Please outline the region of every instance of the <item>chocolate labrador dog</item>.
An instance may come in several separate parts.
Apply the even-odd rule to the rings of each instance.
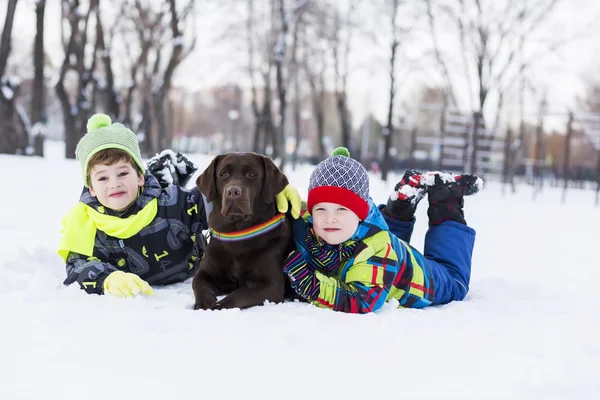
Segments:
[[[291,225],[276,209],[275,196],[288,185],[288,180],[269,157],[253,153],[227,153],[216,157],[196,181],[198,188],[213,205],[208,220],[211,231],[211,237],[193,282],[195,300],[194,309],[212,309],[245,308],[264,304],[265,300],[276,303],[284,300],[285,281],[283,266],[285,258],[293,248]],[[226,295],[223,299],[217,301],[217,296]]]

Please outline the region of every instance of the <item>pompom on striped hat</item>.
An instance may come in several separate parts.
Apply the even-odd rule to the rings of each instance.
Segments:
[[[319,163],[311,175],[309,182],[308,197],[307,201],[308,211],[312,213],[312,208],[317,204],[323,202],[327,202],[339,204],[351,210],[362,220],[367,218],[369,211],[369,178],[366,170],[361,163],[351,158],[348,150],[344,147],[338,147],[333,151],[332,156]]]

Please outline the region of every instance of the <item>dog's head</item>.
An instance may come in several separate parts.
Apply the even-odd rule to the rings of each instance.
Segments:
[[[282,173],[269,157],[253,153],[229,153],[216,156],[208,167],[198,178],[196,183],[201,192],[205,195],[208,201],[213,203],[213,213],[218,212],[230,221],[249,220],[257,213],[265,213],[270,207],[272,210],[275,199],[275,195],[282,191],[288,183],[286,176]]]

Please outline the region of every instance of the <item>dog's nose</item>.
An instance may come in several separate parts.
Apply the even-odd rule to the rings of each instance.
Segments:
[[[241,196],[242,192],[241,188],[237,186],[229,186],[226,191],[226,193],[227,197],[232,198],[236,198]]]

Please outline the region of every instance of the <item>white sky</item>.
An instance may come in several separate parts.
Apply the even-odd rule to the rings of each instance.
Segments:
[[[550,113],[566,114],[568,108],[575,106],[576,97],[585,95],[586,82],[598,79],[597,71],[600,65],[600,2],[596,0],[563,0],[552,16],[553,21],[545,34],[550,38],[577,36],[558,56],[549,56],[531,71],[530,77],[539,92],[547,91]],[[190,88],[204,88],[229,83],[248,84],[245,68],[246,62],[244,53],[231,48],[225,43],[216,41],[216,36],[223,33],[226,9],[220,8],[211,2],[198,2],[198,35],[196,49],[176,71],[175,84]],[[354,48],[353,58],[357,63],[353,64],[349,82],[349,104],[355,116],[354,124],[359,125],[366,113],[373,112],[382,122],[387,116],[388,90],[387,49],[358,43],[359,48]],[[13,41],[14,47],[18,49],[28,48],[35,34],[33,4],[32,0],[21,0],[18,6]],[[398,74],[398,105],[402,102],[412,107],[414,95],[419,87],[432,82],[432,76],[414,70],[407,74],[405,70]],[[61,59],[58,0],[48,0],[46,15],[47,47],[52,50],[52,60],[58,65]],[[528,93],[526,100],[526,113],[534,117],[537,113],[539,99]],[[405,50],[413,56],[421,53],[424,49],[416,43]],[[515,118],[518,114],[518,108],[506,106],[506,118]],[[468,109],[464,85],[458,84],[459,93]],[[0,5],[0,18],[4,19],[5,9]],[[387,23],[387,19],[383,15],[378,19]],[[517,102],[513,95],[513,106]],[[497,101],[492,95],[491,102]]]
[[[3,176],[3,184],[13,195],[0,197],[0,295],[2,330],[0,345],[0,398],[8,400],[43,399],[55,400],[138,399],[151,400],[260,398],[265,399],[360,399],[379,395],[410,399],[499,399],[594,400],[600,398],[600,315],[596,296],[600,270],[592,249],[597,248],[597,236],[590,232],[590,221],[600,221],[600,208],[593,206],[593,191],[571,190],[565,207],[560,202],[560,191],[548,187],[534,202],[530,186],[520,185],[516,194],[502,197],[498,183],[488,182],[482,192],[465,200],[465,216],[477,232],[470,291],[465,301],[423,310],[402,310],[389,303],[373,315],[353,315],[338,313],[299,303],[263,306],[241,311],[192,311],[193,294],[190,282],[157,289],[155,297],[130,299],[87,295],[75,286],[64,288],[65,267],[56,252],[61,218],[77,200],[81,191],[80,167],[76,160],[64,160],[64,145],[47,141],[45,158],[0,155],[0,170],[12,172]],[[426,198],[419,207],[412,245],[422,250],[426,221]],[[285,172],[305,197],[310,167]],[[372,176],[371,193],[377,202],[385,201],[391,188]],[[212,158],[195,154],[192,158],[203,170]]]

